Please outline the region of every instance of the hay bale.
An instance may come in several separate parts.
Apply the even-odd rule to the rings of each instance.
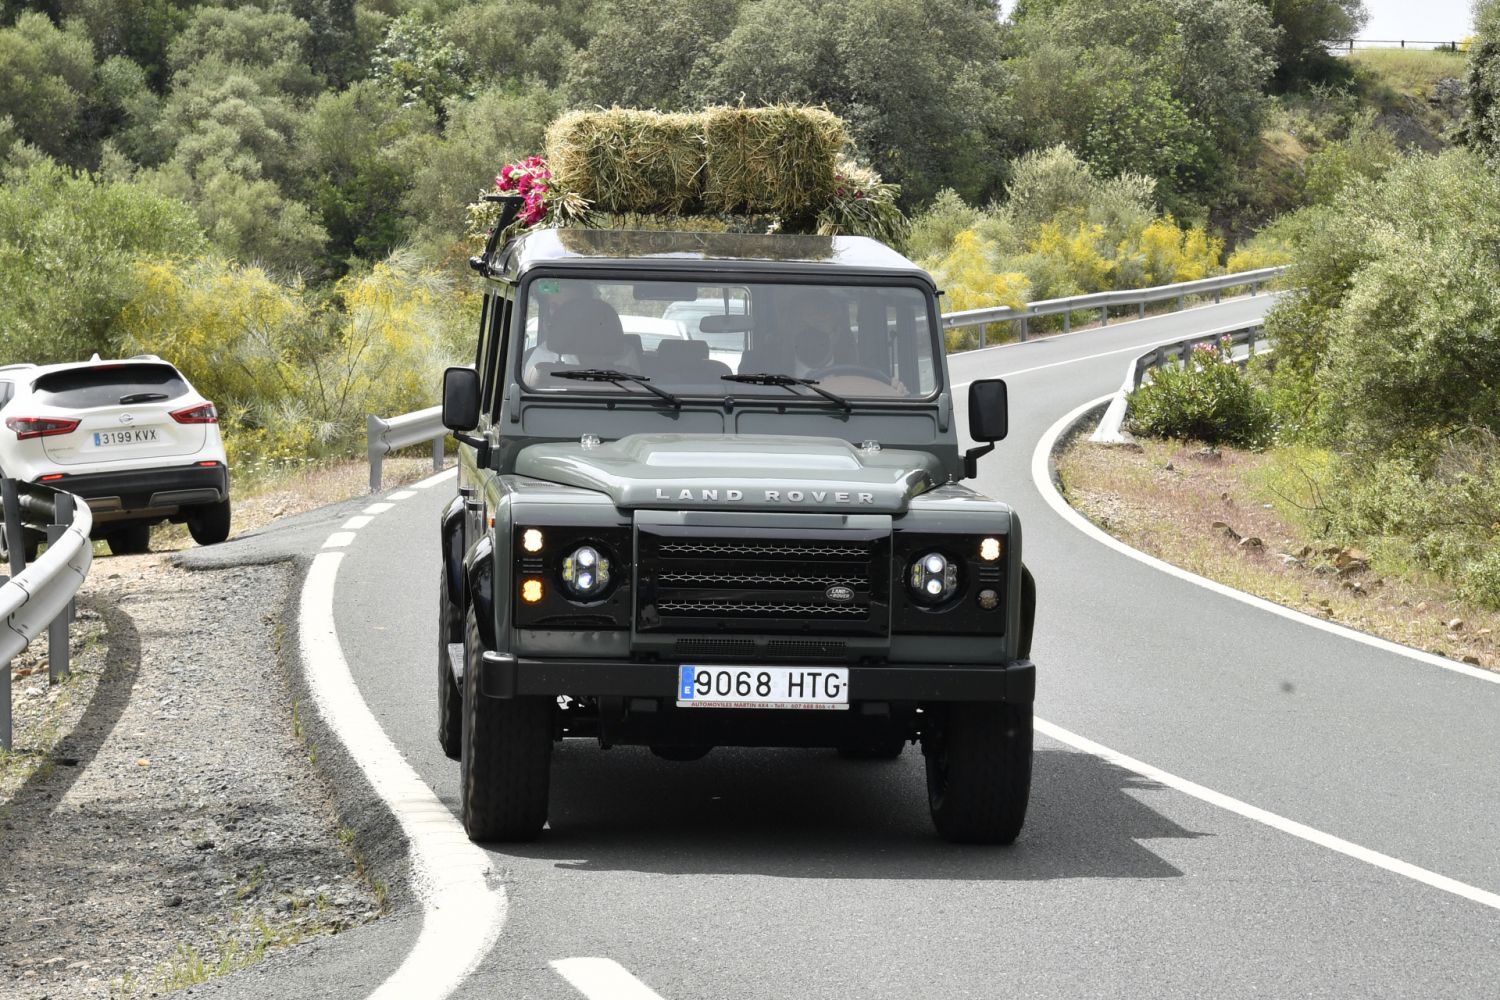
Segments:
[[[716,107],[702,111],[705,164],[702,195],[708,210],[727,213],[773,213],[788,218],[812,217],[834,197],[836,162],[850,139],[841,119],[825,109],[784,105],[769,107]]]
[[[555,180],[561,187],[584,197],[599,211],[624,213],[688,213],[701,204],[704,160],[703,121],[700,116],[614,108],[604,111],[566,113],[549,127],[546,138],[547,158]]]

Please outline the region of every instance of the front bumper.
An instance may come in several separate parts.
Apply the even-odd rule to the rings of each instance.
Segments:
[[[675,698],[679,665],[671,662],[644,663],[613,660],[574,660],[523,658],[510,653],[486,652],[480,665],[479,690],[488,697],[507,698],[530,695],[552,695]],[[849,696],[851,702],[1005,702],[1028,705],[1035,700],[1035,666],[1030,660],[1018,660],[999,665],[951,664],[890,664],[873,666],[849,665]]]

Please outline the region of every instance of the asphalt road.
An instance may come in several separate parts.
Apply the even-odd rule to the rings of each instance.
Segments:
[[[668,763],[643,751],[568,744],[555,755],[551,827],[536,844],[492,850],[510,905],[500,941],[458,997],[579,997],[550,962],[584,955],[614,960],[663,998],[1166,997],[1492,997],[1500,994],[1500,912],[1239,816],[1039,735],[1028,824],[1013,848],[967,849],[942,843],[929,827],[919,749],[888,763],[847,762],[826,751],[717,751],[698,763]],[[1010,383],[1011,437],[981,464],[981,487],[1018,508],[1040,596],[1035,645],[1039,718],[1217,792],[1485,891],[1500,891],[1500,687],[1306,627],[1166,575],[1096,543],[1050,510],[1031,481],[1034,445],[1064,412],[1117,388],[1128,359],[1145,345],[1258,316],[1265,297],[951,358],[954,381],[1004,374]],[[357,531],[337,575],[337,633],[361,694],[408,761],[456,815],[458,771],[436,747],[433,666],[437,512],[454,491],[451,480],[400,502]],[[359,996],[396,962],[419,921],[399,921],[304,961],[310,996]]]

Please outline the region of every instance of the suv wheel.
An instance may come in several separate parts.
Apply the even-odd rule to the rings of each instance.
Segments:
[[[460,619],[449,599],[446,568],[440,568],[438,623],[438,739],[445,755],[454,761],[461,758],[463,694],[455,681],[449,663],[448,644],[462,641],[463,637]]]
[[[536,838],[547,820],[553,725],[556,702],[554,698],[536,696],[499,699],[482,696],[479,690],[481,644],[474,608],[468,609],[465,619],[464,640],[465,670],[461,751],[461,815],[466,832],[472,841],[524,841]]]
[[[1015,840],[1023,826],[1029,794],[1033,727],[1031,706],[1002,703],[959,703],[933,712],[935,726],[923,734],[930,813],[938,833],[947,840],[958,843],[1009,844]]]
[[[35,560],[39,551],[40,539],[29,531],[22,531],[24,561],[29,564]],[[7,535],[3,522],[0,522],[0,565],[0,572],[9,573],[9,549]]]
[[[211,545],[220,543],[228,539],[231,528],[231,509],[230,502],[227,498],[218,502],[195,507],[188,510],[186,516],[186,524],[190,534],[198,545]]]
[[[150,523],[137,523],[114,529],[106,538],[112,555],[136,555],[150,552]]]

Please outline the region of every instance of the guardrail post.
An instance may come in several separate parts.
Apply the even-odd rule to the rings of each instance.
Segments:
[[[978,344],[978,348],[985,348],[987,345],[987,324],[980,323],[979,327]]]
[[[1100,322],[1101,326],[1107,326],[1108,320],[1108,306],[1103,306],[1100,310]]]
[[[0,481],[0,501],[4,502],[0,509],[0,514],[3,518],[6,542],[9,549],[9,570],[12,578],[23,571],[25,563],[24,535],[22,528],[18,490],[14,479],[6,478]]]
[[[1180,312],[1185,309],[1185,300],[1186,296],[1181,294],[1177,296],[1177,308]]]
[[[1254,297],[1258,293],[1259,282],[1249,282],[1250,296]]]
[[[50,624],[48,630],[49,645],[48,650],[49,682],[54,685],[67,678],[70,673],[69,627],[72,615],[72,601]],[[47,528],[47,536],[49,547],[64,535],[74,516],[74,497],[66,493],[58,493],[54,500],[54,523]]]
[[[433,455],[433,469],[435,472],[443,469],[445,453],[445,436],[440,436],[434,439],[432,447]]]
[[[1071,332],[1071,311],[1064,311],[1063,315],[1064,317],[1064,333],[1068,333]]]
[[[369,487],[371,493],[378,492],[381,485],[384,450],[384,442],[380,440],[383,424],[381,419],[372,414],[367,416],[367,451],[370,470]]]
[[[1029,317],[1024,315],[1020,319],[1020,331],[1019,340],[1023,342],[1028,339],[1029,327]]]
[[[1215,304],[1220,304],[1222,300],[1222,289],[1215,289],[1214,294],[1214,300]]]
[[[1138,304],[1138,315],[1140,319],[1146,318],[1146,304],[1144,300]]]

